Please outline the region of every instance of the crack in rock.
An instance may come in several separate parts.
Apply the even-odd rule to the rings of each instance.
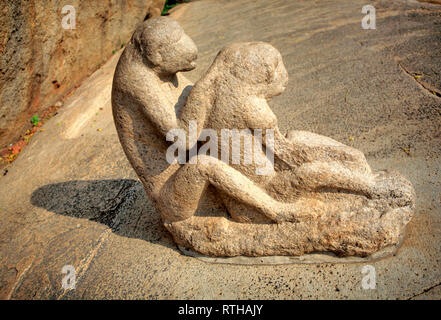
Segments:
[[[422,82],[418,81],[418,79],[416,79],[414,74],[406,69],[401,63],[398,63],[398,66],[408,75],[423,89],[426,91],[427,91],[432,95],[439,97],[441,97],[441,93],[437,90],[434,88],[429,87],[428,85]]]
[[[424,289],[423,290],[423,291],[414,295],[407,299],[408,300],[410,300],[416,297],[428,292],[437,287],[441,285],[441,282],[438,283],[428,288]]]

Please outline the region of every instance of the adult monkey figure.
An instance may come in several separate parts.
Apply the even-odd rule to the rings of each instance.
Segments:
[[[112,90],[112,108],[118,135],[126,155],[137,173],[149,196],[160,213],[165,222],[184,220],[192,216],[195,212],[208,184],[213,185],[217,190],[228,194],[254,208],[274,221],[283,220],[283,216],[292,206],[275,200],[243,175],[219,160],[215,163],[194,165],[181,167],[177,164],[168,164],[165,157],[168,144],[165,138],[169,130],[183,127],[176,115],[184,104],[192,84],[178,72],[191,71],[196,66],[197,50],[196,46],[176,21],[168,17],[156,17],[148,20],[138,26],[121,56],[115,71]],[[169,193],[162,190],[166,181],[178,173],[183,183]],[[189,195],[195,198],[189,200]]]

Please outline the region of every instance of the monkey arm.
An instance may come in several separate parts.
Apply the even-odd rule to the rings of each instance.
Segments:
[[[164,138],[170,130],[178,128],[176,116],[173,106],[168,98],[157,93],[162,91],[158,84],[156,84],[152,81],[150,81],[147,90],[144,82],[139,81],[132,84],[129,94],[131,98],[138,106],[143,114],[157,129]]]
[[[262,130],[262,144],[266,147],[272,149],[275,157],[285,163],[290,167],[297,167],[301,162],[301,152],[288,140],[280,133],[277,123],[277,118],[273,112],[265,99],[253,96],[248,99],[247,104],[249,111],[245,113],[247,117],[246,122],[247,127],[253,130]],[[267,130],[273,130],[273,139],[269,139]],[[269,143],[271,140],[271,146]]]
[[[187,148],[188,150],[191,146],[189,144],[191,138],[190,136],[191,132],[190,125],[194,126],[196,140],[198,138],[201,132],[204,128],[205,122],[208,117],[210,112],[208,109],[209,107],[211,111],[211,107],[206,104],[206,99],[200,99],[199,93],[194,90],[199,91],[198,88],[193,87],[192,91],[191,91],[186,100],[185,104],[180,111],[177,119],[179,127],[184,130],[186,134]]]
[[[178,126],[186,131],[187,150],[192,146],[189,145],[190,137],[190,122],[196,123],[196,137],[198,137],[204,128],[206,122],[212,111],[214,103],[212,97],[216,95],[208,91],[213,90],[208,82],[203,78],[195,84],[186,98],[185,104],[182,107],[177,118]]]
[[[204,127],[205,120],[208,115],[205,100],[199,102],[199,92],[193,93],[193,88],[187,98],[179,113],[179,116],[176,115],[175,106],[169,97],[157,93],[162,91],[160,85],[151,80],[146,90],[145,84],[138,81],[132,84],[129,93],[131,97],[139,107],[148,120],[154,125],[163,137],[166,137],[168,132],[174,129],[182,129],[186,135],[186,146],[187,151],[191,147],[189,144],[190,133],[189,129],[191,120],[195,120],[197,125],[196,132],[196,139]]]

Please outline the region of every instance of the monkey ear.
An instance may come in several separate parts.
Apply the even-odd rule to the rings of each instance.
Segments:
[[[141,55],[142,56],[144,56],[144,53],[145,49],[143,45],[141,40],[142,34],[141,32],[137,30],[133,35],[131,39],[131,42],[132,44]]]
[[[162,56],[160,52],[160,48],[156,49],[158,50],[154,50],[150,52],[149,57],[150,61],[155,65],[157,66],[162,65],[163,60]]]
[[[163,64],[163,57],[161,53],[162,52],[163,44],[161,44],[154,46],[150,46],[150,48],[147,53],[148,58],[153,65],[158,66]]]
[[[273,82],[276,75],[276,71],[279,63],[278,57],[276,55],[268,65],[266,65],[266,71],[267,79],[266,79],[268,84]]]
[[[274,69],[273,65],[267,64],[265,64],[265,82],[268,84],[272,83],[275,77],[275,67]]]

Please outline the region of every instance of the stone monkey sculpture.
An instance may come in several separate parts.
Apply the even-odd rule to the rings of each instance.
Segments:
[[[250,255],[297,255],[317,251],[329,251],[342,255],[368,255],[390,245],[399,244],[405,226],[411,218],[414,205],[414,193],[411,183],[396,172],[374,172],[371,176],[363,155],[331,139],[302,131],[291,132],[286,139],[278,132],[276,119],[264,100],[282,91],[285,83],[280,56],[269,54],[269,63],[261,70],[242,68],[241,63],[250,63],[259,57],[259,53],[245,48],[246,60],[239,63],[227,55],[223,69],[218,68],[217,81],[208,79],[217,67],[215,63],[192,90],[190,82],[179,73],[195,68],[196,47],[177,22],[168,17],[158,17],[146,21],[138,27],[121,56],[115,72],[112,93],[112,107],[117,132],[125,153],[140,179],[153,204],[161,214],[165,226],[171,233],[176,243],[208,255],[221,256]],[[198,130],[216,123],[206,117],[212,113],[217,117],[236,125],[235,120],[244,121],[244,127],[253,128],[265,125],[275,129],[275,170],[278,183],[263,182],[247,172],[211,157],[209,161],[201,161],[195,164],[170,164],[165,160],[168,146],[165,136],[172,129],[187,129],[190,119],[199,122]],[[231,218],[194,215],[209,186],[214,187],[232,214]],[[238,98],[247,97],[252,110],[240,109],[245,113],[237,120],[220,107],[229,99],[235,100],[234,90],[225,90],[224,102],[211,100],[218,95],[221,81],[227,86],[242,85],[243,93]],[[339,166],[359,170],[361,182],[346,172],[339,176],[332,171]],[[264,79],[250,84],[247,78],[251,71],[251,76]],[[261,111],[261,117],[252,116],[257,111]],[[278,80],[272,75],[281,76]]]

